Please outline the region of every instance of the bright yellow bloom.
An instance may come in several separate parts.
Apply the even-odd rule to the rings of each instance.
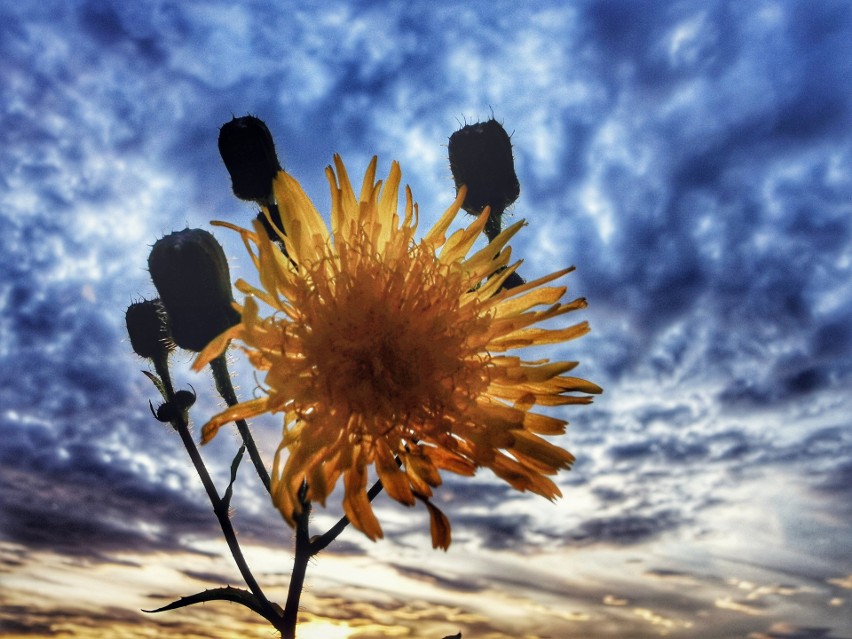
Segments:
[[[588,332],[585,322],[562,328],[540,328],[533,325],[587,306],[583,298],[561,304],[566,288],[544,285],[573,270],[567,269],[505,291],[500,286],[514,270],[506,244],[524,223],[515,223],[482,249],[469,255],[487,220],[487,208],[470,226],[445,236],[463,201],[465,189],[421,241],[415,240],[418,212],[408,188],[402,220],[397,211],[401,173],[395,162],[384,185],[375,179],[376,158],[370,163],[357,199],[340,158],[335,156],[336,171],[326,168],[332,196],[331,232],[294,177],[280,171],[273,186],[287,235],[282,236],[286,257],[256,222],[254,232],[219,222],[240,232],[258,271],[261,289],[239,280],[235,286],[248,296],[242,309],[242,322],[211,342],[194,364],[197,370],[223,352],[231,338],[241,342],[255,368],[265,372],[263,396],[228,409],[203,426],[203,440],[208,442],[225,422],[269,412],[284,414],[283,438],[274,459],[272,499],[290,525],[301,509],[297,491],[306,479],[309,499],[324,504],[341,475],[345,486],[344,511],[351,522],[373,540],[383,535],[366,494],[369,466],[373,466],[390,497],[411,507],[419,498],[430,510],[433,546],[447,548],[450,542],[449,521],[429,500],[444,470],[467,476],[485,466],[513,487],[554,499],[561,493],[549,476],[572,465],[573,455],[540,437],[564,433],[565,421],[530,410],[534,407],[589,403],[598,385],[566,375],[578,362],[523,361],[511,352],[525,347],[563,342]],[[274,309],[273,315],[261,317],[256,299]]]

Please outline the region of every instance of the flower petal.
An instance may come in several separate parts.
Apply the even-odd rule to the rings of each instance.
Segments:
[[[397,501],[408,506],[414,506],[415,500],[406,473],[401,470],[398,463],[385,440],[380,438],[375,441],[375,463],[377,472],[388,495]]]
[[[223,425],[237,420],[250,418],[266,412],[269,404],[269,397],[263,397],[257,399],[234,405],[210,419],[202,428],[202,434],[201,443],[205,444],[213,439]]]
[[[359,460],[344,475],[345,494],[343,502],[344,513],[353,525],[373,541],[383,537],[383,533],[380,525],[373,512],[372,507],[366,493],[366,486],[367,476],[363,462]]]
[[[432,504],[428,499],[423,499],[424,502],[428,509],[430,517],[430,530],[432,541],[432,547],[436,549],[440,548],[446,551],[449,547],[451,542],[451,526],[449,521],[442,511]]]

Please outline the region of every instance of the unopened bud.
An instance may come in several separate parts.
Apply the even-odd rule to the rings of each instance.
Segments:
[[[233,307],[233,299],[228,265],[223,249],[213,235],[203,229],[186,229],[166,235],[155,243],[150,254],[148,264],[152,279],[170,319],[172,335],[175,343],[182,348],[197,352],[201,351],[213,338],[240,321],[240,315]]]
[[[233,119],[221,127],[218,140],[219,153],[231,177],[233,193],[240,199],[263,202],[267,202],[272,192],[272,183],[275,176],[282,168],[278,159],[272,137],[265,123],[257,117],[249,115]]]
[[[166,423],[175,422],[178,417],[178,412],[174,404],[170,402],[166,402],[160,405],[155,409],[149,399],[149,408],[156,419],[161,422]]]
[[[170,332],[169,322],[164,307],[159,299],[145,300],[131,304],[127,309],[125,317],[126,325],[132,348],[137,355],[156,361],[165,358],[175,347]]]
[[[450,166],[457,190],[463,185],[467,185],[467,193],[462,207],[470,214],[479,214],[485,206],[490,206],[497,217],[516,200],[520,192],[519,182],[515,172],[510,138],[503,127],[493,118],[488,121],[465,126],[451,135],[448,146]]]
[[[174,400],[175,406],[180,410],[186,411],[193,406],[197,398],[196,393],[194,391],[180,390],[175,393]]]

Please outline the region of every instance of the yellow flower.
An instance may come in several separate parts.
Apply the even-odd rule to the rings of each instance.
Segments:
[[[357,199],[340,157],[334,156],[336,171],[326,168],[332,196],[331,231],[295,179],[279,171],[273,186],[287,235],[282,237],[286,256],[255,222],[255,232],[219,222],[240,233],[259,273],[260,289],[238,280],[236,287],[247,295],[240,323],[211,342],[194,363],[197,370],[223,352],[231,339],[240,340],[254,368],[265,372],[263,396],[225,410],[204,426],[202,439],[209,442],[224,423],[265,413],[283,413],[283,437],[275,456],[271,490],[273,501],[290,525],[301,509],[297,491],[306,479],[308,499],[323,504],[341,476],[345,487],[343,509],[351,523],[373,540],[383,535],[365,492],[371,465],[391,498],[410,506],[422,500],[430,511],[433,546],[447,548],[450,542],[449,520],[429,500],[444,470],[467,476],[485,466],[517,490],[529,490],[553,500],[561,493],[549,476],[572,465],[573,456],[541,436],[563,434],[566,421],[530,410],[534,407],[589,403],[599,386],[567,374],[578,362],[524,361],[512,352],[525,347],[563,342],[587,333],[587,322],[560,328],[541,328],[534,325],[587,306],[583,299],[560,303],[566,288],[544,285],[571,271],[572,267],[511,289],[500,288],[518,264],[509,266],[510,249],[505,245],[524,223],[512,224],[485,247],[470,254],[489,216],[487,209],[469,226],[445,237],[464,200],[465,189],[421,241],[414,238],[419,214],[408,187],[402,220],[397,210],[401,172],[394,162],[385,183],[375,181],[376,157],[370,164]],[[274,309],[270,316],[260,316],[257,300]]]

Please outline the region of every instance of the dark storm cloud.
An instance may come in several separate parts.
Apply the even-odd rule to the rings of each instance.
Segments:
[[[852,460],[846,459],[841,459],[832,468],[822,473],[823,476],[817,485],[820,490],[842,496],[846,496],[852,493]],[[838,457],[842,455],[844,451],[838,451]]]
[[[755,632],[748,635],[754,639],[841,639],[842,635],[836,634],[834,629],[823,627],[804,627],[782,623],[777,623],[765,632]]]
[[[105,410],[96,424],[88,424],[82,419],[74,424],[41,423],[8,410],[0,419],[0,500],[5,505],[0,514],[0,538],[32,548],[50,550],[95,560],[107,560],[110,552],[125,550],[142,552],[192,549],[186,539],[217,538],[222,534],[198,479],[188,472],[176,434],[143,414],[139,420],[140,435],[121,441],[130,428],[119,411]],[[240,501],[241,509],[232,519],[243,540],[278,544],[289,534],[272,508],[256,512],[249,502]],[[235,500],[258,487],[246,467],[239,470]],[[224,473],[214,456],[209,465],[215,479]]]
[[[233,574],[228,575],[221,573],[201,572],[197,571],[185,570],[181,573],[188,577],[195,580],[218,585],[232,583],[235,579]]]
[[[20,286],[20,282],[10,292],[10,303],[18,302],[22,313],[9,323],[20,339],[17,352],[13,356],[1,358],[3,365],[0,381],[4,390],[0,392],[5,409],[43,410],[43,414],[60,414],[95,404],[114,404],[126,400],[126,388],[122,381],[123,375],[119,362],[109,356],[116,351],[111,345],[120,343],[121,337],[97,310],[75,308],[54,299],[43,299],[32,287]],[[32,367],[30,374],[22,378],[19,371],[22,363]]]
[[[64,440],[54,424],[25,422],[6,413],[0,424],[3,442],[0,460],[0,492],[4,505],[0,518],[0,534],[4,539],[34,548],[51,549],[68,554],[98,558],[111,551],[130,548],[141,550],[180,548],[180,535],[190,532],[215,534],[215,522],[195,491],[167,488],[164,484],[169,472],[145,479],[138,466],[138,461],[127,457],[126,451],[70,432],[72,427],[65,426]],[[103,416],[114,426],[121,417],[107,413]],[[151,531],[149,522],[159,522]],[[180,474],[172,471],[172,475],[181,481]]]
[[[231,629],[222,629],[213,623],[206,627],[194,623],[156,615],[144,615],[141,611],[107,606],[94,610],[87,608],[66,605],[59,609],[47,609],[35,604],[30,606],[10,605],[0,606],[0,630],[18,636],[32,635],[37,637],[70,635],[68,628],[75,628],[70,632],[72,636],[81,632],[103,633],[106,629],[115,630],[115,634],[127,636],[138,629],[141,623],[156,629],[159,636],[180,636],[189,635],[201,638],[223,639]],[[231,611],[231,615],[240,615],[239,611]],[[162,601],[164,597],[157,596],[157,601]]]
[[[607,517],[597,517],[586,520],[575,530],[569,531],[568,538],[572,543],[581,543],[629,545],[648,541],[663,533],[674,529],[684,523],[681,516],[675,511],[664,510],[647,514],[620,514]]]
[[[519,512],[512,514],[467,514],[461,513],[451,518],[458,535],[463,538],[473,537],[480,544],[484,547],[493,550],[505,550],[512,549],[520,551],[526,548],[531,548],[534,544],[533,538],[537,531],[535,523],[531,517]]]
[[[51,623],[45,620],[39,619],[34,619],[29,608],[22,606],[2,606],[0,609],[0,631],[8,634],[8,636],[24,636],[31,635],[40,637],[47,636],[54,636],[58,634]]]
[[[395,564],[391,564],[391,567],[401,575],[408,578],[429,583],[437,586],[444,590],[459,592],[470,593],[480,592],[487,589],[488,586],[479,579],[474,579],[461,577],[451,578],[441,576],[427,569],[417,568]]]
[[[615,462],[628,461],[635,459],[642,459],[654,457],[665,463],[676,464],[688,463],[702,460],[708,456],[709,448],[705,443],[700,441],[690,442],[681,437],[672,437],[661,439],[647,440],[624,444],[615,445],[609,449],[609,453]]]
[[[848,419],[840,423],[808,431],[792,441],[783,445],[772,442],[765,443],[756,455],[756,462],[761,465],[798,468],[806,473],[807,483],[819,493],[835,496],[839,508],[845,511],[852,509],[850,498],[852,494],[852,484],[849,480],[852,473],[852,429]]]

